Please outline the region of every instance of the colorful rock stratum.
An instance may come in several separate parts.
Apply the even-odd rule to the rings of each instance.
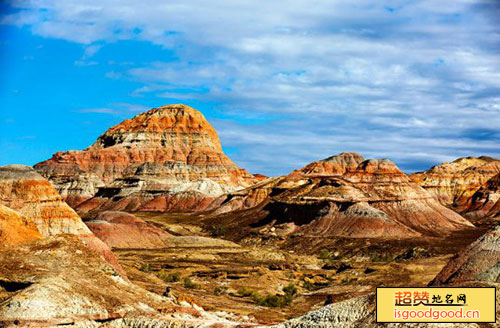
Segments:
[[[482,188],[489,188],[487,185],[489,179],[500,173],[500,160],[490,157],[482,156],[478,158],[472,157],[461,158],[449,163],[443,163],[423,172],[412,174],[410,178],[432,194],[440,203],[458,212],[467,216],[469,212],[476,212],[480,206],[476,201],[481,201],[479,195],[474,195]],[[480,213],[476,213],[471,216],[476,218],[478,214],[491,215],[487,210]],[[482,198],[483,201],[489,202],[491,200]]]
[[[55,153],[52,158],[36,165],[35,169],[52,182],[68,203],[80,213],[90,216],[104,210],[190,211],[204,209],[211,201],[225,192],[232,191],[248,186],[256,179],[246,171],[236,166],[223,152],[217,133],[200,112],[188,106],[182,105],[169,105],[149,110],[111,128],[98,138],[94,144],[82,151],[69,151]]]
[[[88,248],[101,255],[114,266],[117,271],[125,277],[125,274],[109,247],[94,235],[83,222],[76,212],[68,206],[50,183],[30,167],[21,165],[0,166],[0,205],[9,208],[2,211],[2,220],[13,221],[8,219],[16,214],[7,209],[15,210],[19,216],[18,221],[26,222],[24,229],[31,229],[34,225],[41,236],[46,237],[63,234],[71,234],[76,235],[86,244]],[[36,233],[32,232],[28,235],[35,237]]]
[[[282,236],[294,234],[302,234],[318,236],[335,236],[365,238],[394,237],[438,236],[457,230],[472,227],[472,224],[453,211],[441,205],[426,191],[411,180],[390,161],[386,159],[377,159],[365,160],[361,155],[353,153],[343,153],[308,165],[285,176],[265,180],[247,189],[221,197],[216,203],[218,207],[213,211],[214,221],[235,216],[234,212],[253,211],[255,220],[250,225],[260,231]]]

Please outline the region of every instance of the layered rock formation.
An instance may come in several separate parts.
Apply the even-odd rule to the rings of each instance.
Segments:
[[[75,211],[68,206],[50,183],[29,166],[19,165],[0,166],[0,204],[14,210],[24,217],[30,224],[35,225],[41,236],[46,237],[62,234],[71,234],[78,235],[87,245],[91,249],[102,256],[116,267],[121,274],[125,274],[119,265],[115,257],[107,245],[93,235]]]
[[[77,236],[67,235],[61,235],[47,238],[31,244],[13,248],[0,248],[0,323],[1,327],[52,327],[60,325],[72,327],[234,327],[239,324],[224,317],[209,313],[198,307],[187,304],[180,304],[174,300],[156,295],[136,286],[120,277],[112,266],[87,248]]]
[[[473,157],[461,158],[449,163],[444,163],[433,167],[426,171],[410,175],[410,178],[432,194],[440,203],[462,214],[467,214],[472,206],[473,195],[490,179],[494,176],[500,173],[500,160],[484,156],[477,158]]]
[[[131,214],[120,212],[107,211],[99,214],[94,220],[85,223],[95,235],[109,246],[115,248],[164,248],[166,241],[173,236],[159,228],[147,223],[143,220]]]
[[[94,205],[101,208],[120,210],[140,209],[147,203],[153,201],[147,208],[153,209],[170,210],[169,205],[162,204],[172,197],[172,188],[206,179],[218,185],[220,190],[211,190],[197,189],[191,191],[199,193],[191,197],[202,199],[219,196],[222,192],[235,190],[249,185],[255,181],[252,175],[236,166],[223,152],[217,133],[200,112],[190,107],[182,105],[170,105],[153,109],[126,120],[111,128],[98,138],[94,144],[82,151],[57,152],[51,159],[35,165],[36,170],[52,182],[73,207],[96,195],[97,199],[82,205],[82,211],[89,211]],[[187,193],[181,192],[182,201],[192,196]],[[191,205],[179,205],[174,208],[185,207]],[[158,197],[163,197],[164,200],[154,201]],[[123,202],[116,206],[112,203]],[[123,201],[124,197],[132,199]]]
[[[472,226],[469,222],[454,212],[439,204],[430,194],[413,182],[391,162],[385,159],[365,160],[358,154],[344,153],[311,164],[284,177],[269,179],[243,191],[225,196],[218,200],[219,208],[214,211],[214,216],[222,215],[231,216],[234,211],[249,210],[256,211],[257,222],[252,223],[252,227],[271,232],[278,235],[288,235],[294,233],[319,236],[366,237],[413,237],[423,235],[439,235]]]
[[[15,211],[8,208],[0,204],[0,245],[7,246],[11,246],[29,243],[33,242],[41,238],[41,236],[35,224]]]
[[[491,178],[472,195],[470,207],[467,210],[467,216],[473,218],[479,218],[490,217],[492,218],[500,216],[500,173]]]
[[[433,285],[454,284],[460,284],[466,282],[475,282],[500,283],[500,226],[499,226],[486,233],[468,247],[462,252],[454,257],[442,270],[436,277],[431,284]]]

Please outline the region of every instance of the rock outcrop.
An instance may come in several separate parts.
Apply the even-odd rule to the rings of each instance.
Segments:
[[[473,197],[476,192],[485,185],[489,179],[500,173],[500,160],[484,156],[478,158],[472,157],[461,158],[449,163],[444,163],[433,167],[427,171],[411,174],[410,178],[432,194],[440,203],[454,210],[459,213],[467,215],[473,205]]]
[[[7,246],[14,246],[33,242],[41,238],[41,236],[35,224],[15,211],[8,208],[0,204],[0,245]]]
[[[71,327],[236,327],[238,322],[233,322],[228,318],[205,312],[202,308],[188,304],[181,304],[173,299],[163,297],[145,290],[120,277],[112,266],[87,248],[76,235],[58,235],[15,248],[0,248],[0,323],[1,327],[52,327],[60,325]]]
[[[82,203],[82,211],[90,211],[94,205],[104,209],[122,210],[138,209],[150,202],[146,208],[169,210],[169,205],[163,205],[165,199],[170,200],[173,188],[198,182],[200,189],[192,190],[199,199],[188,204],[194,203],[198,204],[200,199],[220,196],[221,192],[232,191],[248,186],[256,180],[252,175],[236,166],[223,152],[219,139],[215,130],[201,113],[190,107],[182,105],[170,105],[152,109],[127,120],[111,128],[98,138],[94,144],[82,151],[74,151],[58,152],[50,159],[35,165],[36,170],[51,181],[72,206],[76,207]],[[201,186],[206,179],[219,185],[208,192]],[[182,201],[189,197],[189,193],[181,192]],[[97,200],[81,203],[95,196]],[[155,201],[156,197],[163,197],[163,200]],[[175,209],[189,205],[177,205]],[[151,201],[161,205],[151,205]],[[132,199],[123,201],[123,197]],[[120,203],[117,207],[111,203]]]
[[[467,211],[466,216],[473,218],[494,218],[500,216],[500,173],[491,178],[472,195],[471,204]]]
[[[450,261],[441,271],[436,277],[431,284],[433,285],[456,284],[467,282],[475,282],[500,283],[500,226],[498,226],[482,236],[463,251],[450,260]]]
[[[94,236],[75,211],[68,206],[52,185],[32,168],[28,166],[20,165],[9,165],[0,167],[0,204],[9,208],[17,212],[25,218],[28,222],[36,227],[42,237],[48,237],[61,234],[70,234],[77,235],[91,249],[102,256],[113,265],[121,274],[125,275],[114,255],[106,244]]]
[[[375,303],[375,293],[363,296],[356,297],[344,301],[329,305],[308,313],[300,317],[295,318],[275,326],[275,328],[365,328],[374,328],[378,327],[397,328],[413,327],[414,328],[478,328],[482,327],[475,323],[386,323],[384,324],[376,322]]]
[[[166,241],[173,236],[159,228],[147,223],[143,220],[131,214],[120,212],[106,211],[98,215],[94,220],[86,222],[87,225],[94,234],[112,248],[164,248]]]
[[[279,235],[287,235],[296,233],[319,236],[332,236],[370,238],[387,237],[414,237],[424,235],[435,236],[473,226],[469,222],[454,212],[439,204],[429,193],[413,182],[390,161],[385,159],[365,160],[358,154],[344,153],[311,164],[286,176],[265,180],[247,189],[221,197],[217,202],[219,208],[215,209],[212,215],[216,217],[220,215],[231,216],[234,212],[247,210],[258,211],[255,215],[259,220],[251,225],[261,231]]]

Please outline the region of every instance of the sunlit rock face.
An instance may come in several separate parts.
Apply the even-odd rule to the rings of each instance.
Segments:
[[[121,210],[127,207],[139,209],[161,193],[184,184],[190,184],[208,180],[219,186],[206,189],[201,182],[198,189],[190,190],[199,193],[191,203],[197,203],[196,198],[216,197],[225,192],[233,191],[250,185],[257,180],[251,174],[237,166],[224,154],[216,131],[200,112],[188,106],[182,105],[169,105],[153,109],[126,120],[111,128],[98,138],[94,144],[82,151],[57,152],[51,159],[35,165],[36,170],[52,182],[71,205],[75,207],[95,196],[102,198],[95,202],[100,206],[108,200],[132,196],[132,204],[120,205],[114,208],[111,204],[105,205],[107,209]],[[184,199],[189,198],[185,191],[179,191]],[[82,208],[87,212],[92,204],[86,204]],[[160,196],[171,198],[171,193]],[[170,210],[165,205],[163,210]]]
[[[109,246],[113,248],[164,248],[167,241],[173,236],[162,229],[147,223],[143,220],[129,213],[112,211],[107,211],[99,214],[94,220],[86,222],[87,225],[97,237],[103,241]]]
[[[239,327],[243,324],[229,319],[239,320],[239,317],[220,312],[216,313],[206,312],[200,307],[152,293],[135,285],[119,276],[114,267],[86,247],[78,236],[66,234],[41,239],[32,243],[6,248],[0,247],[0,265],[1,269],[0,290],[0,327],[55,327],[60,325],[70,327]]]
[[[41,238],[41,236],[35,224],[25,217],[13,210],[3,205],[0,205],[0,245],[5,247],[26,244],[37,240]]]
[[[29,226],[35,226],[41,237],[48,237],[63,234],[70,234],[77,235],[92,250],[101,255],[115,267],[117,271],[124,275],[124,273],[114,255],[106,244],[97,238],[88,228],[76,212],[64,202],[62,197],[51,184],[31,167],[22,165],[10,165],[0,167],[0,204],[17,212],[26,221]]]
[[[258,207],[256,217],[261,218],[252,225],[279,235],[287,235],[297,233],[319,236],[366,237],[390,237],[405,238],[427,235],[440,235],[473,226],[472,224],[455,212],[441,205],[426,191],[413,181],[390,161],[386,159],[377,159],[365,160],[361,155],[353,153],[343,153],[308,165],[285,176],[265,180],[247,189],[224,196],[217,200],[213,215],[220,215]]]
[[[411,174],[410,178],[432,194],[440,203],[462,214],[467,214],[470,210],[474,211],[475,207],[473,198],[474,194],[486,184],[488,180],[500,173],[500,160],[484,156],[478,158],[472,157],[461,158],[449,163],[445,163],[435,166],[428,170],[420,173]]]

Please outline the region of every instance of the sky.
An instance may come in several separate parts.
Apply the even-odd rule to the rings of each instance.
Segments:
[[[253,173],[272,175],[285,174],[310,162],[346,151],[360,152],[365,158],[389,158],[406,172],[423,170],[441,162],[465,156],[500,156],[500,0],[371,1],[365,0],[246,0],[179,1],[141,0],[18,0],[0,2],[0,165],[15,163],[33,165],[59,151],[85,149],[110,127],[147,109],[167,104],[183,103],[200,110],[218,131],[224,150],[237,164]]]

